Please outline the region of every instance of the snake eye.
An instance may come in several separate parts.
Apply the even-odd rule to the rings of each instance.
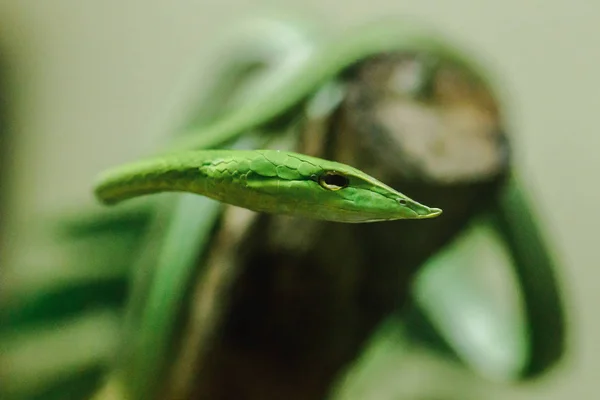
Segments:
[[[398,203],[402,206],[406,206],[408,204],[407,200],[403,199],[398,199]]]
[[[345,176],[339,173],[335,172],[327,172],[321,175],[319,179],[319,183],[323,188],[334,191],[342,189],[349,185],[349,179]]]

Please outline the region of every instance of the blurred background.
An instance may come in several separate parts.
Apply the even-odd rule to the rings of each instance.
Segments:
[[[600,224],[597,150],[600,145],[595,114],[600,106],[598,91],[598,48],[600,4],[590,1],[432,1],[314,1],[291,2],[245,1],[116,2],[32,1],[0,0],[0,57],[7,125],[11,136],[0,161],[6,181],[2,199],[8,213],[2,212],[1,264],[4,276],[37,275],[21,267],[44,255],[31,245],[31,225],[41,216],[94,204],[89,186],[100,169],[149,153],[170,128],[181,123],[196,93],[208,84],[202,71],[210,68],[216,40],[249,16],[290,16],[304,18],[332,30],[392,14],[425,22],[480,59],[500,91],[515,152],[516,167],[536,191],[535,204],[566,268],[559,272],[569,319],[569,349],[565,359],[555,368],[533,382],[511,385],[490,381],[466,371],[421,347],[407,348],[385,339],[375,340],[353,372],[345,398],[443,398],[465,398],[462,390],[469,388],[471,398],[500,399],[544,399],[595,398],[600,360],[600,320],[596,306],[600,303],[600,271],[595,263],[595,231]]]

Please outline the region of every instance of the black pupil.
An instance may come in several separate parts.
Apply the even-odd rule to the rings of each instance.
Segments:
[[[349,182],[348,178],[342,175],[336,174],[328,174],[323,177],[323,182],[328,185],[332,186],[345,187],[347,186]]]
[[[407,201],[403,199],[400,199],[399,202],[399,204],[405,206],[403,205],[407,205]]]

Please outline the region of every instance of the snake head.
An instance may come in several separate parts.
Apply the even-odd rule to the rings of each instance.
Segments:
[[[330,221],[352,223],[386,221],[402,219],[419,219],[432,218],[441,214],[441,210],[423,205],[363,172],[350,166],[336,162],[294,153],[264,150],[258,152],[261,157],[255,157],[251,163],[252,173],[248,174],[247,188],[256,192],[252,197],[254,210],[293,215]],[[249,209],[251,205],[243,205]]]
[[[442,213],[442,209],[429,207],[414,200],[372,177],[360,171],[347,166],[343,171],[332,169],[325,169],[315,180],[323,192],[322,197],[333,207],[337,208],[342,216],[344,222],[371,222],[404,219],[424,219],[437,217]]]

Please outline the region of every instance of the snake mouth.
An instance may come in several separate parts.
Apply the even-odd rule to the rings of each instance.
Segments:
[[[419,213],[419,214],[416,219],[425,219],[434,218],[442,214],[442,210],[438,208],[429,208],[427,213]]]

